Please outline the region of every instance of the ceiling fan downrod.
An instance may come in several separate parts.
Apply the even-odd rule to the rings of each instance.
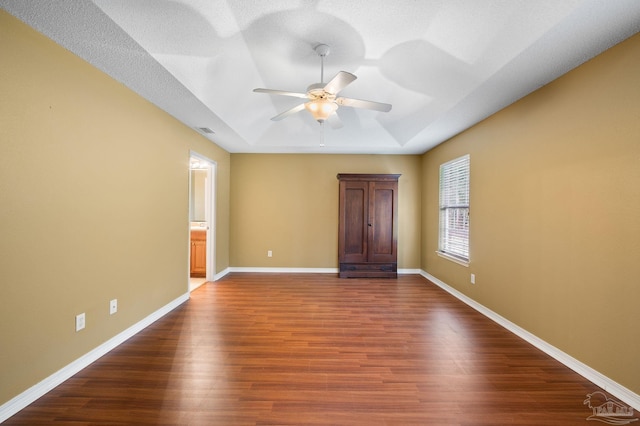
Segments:
[[[330,49],[328,45],[324,44],[318,44],[314,49],[316,53],[320,56],[321,62],[321,77],[320,82],[324,84],[324,58],[330,53]]]

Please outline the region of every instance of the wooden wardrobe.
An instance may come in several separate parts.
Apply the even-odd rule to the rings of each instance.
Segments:
[[[339,238],[338,242],[339,262],[339,274],[340,278],[366,277],[397,278],[398,184],[399,174],[338,174],[339,186]]]

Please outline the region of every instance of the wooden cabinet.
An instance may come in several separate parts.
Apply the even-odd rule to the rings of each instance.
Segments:
[[[397,278],[398,181],[400,174],[338,174],[339,184],[339,274],[340,278],[357,277],[380,277]]]
[[[206,230],[191,230],[190,276],[195,277],[206,277]]]

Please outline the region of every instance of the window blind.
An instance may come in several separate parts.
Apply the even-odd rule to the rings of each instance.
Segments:
[[[470,198],[469,187],[470,156],[466,155],[440,165],[439,200],[440,213],[439,238],[439,251],[464,261],[469,261],[469,212]]]

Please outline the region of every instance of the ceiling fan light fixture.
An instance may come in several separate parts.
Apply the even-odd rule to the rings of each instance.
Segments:
[[[343,126],[339,116],[335,112],[341,106],[359,108],[387,112],[391,109],[391,105],[377,102],[341,97],[337,97],[338,93],[355,80],[357,76],[345,71],[339,71],[328,83],[324,83],[324,57],[329,54],[329,46],[321,44],[314,48],[321,60],[321,69],[320,82],[309,85],[306,93],[301,93],[278,90],[259,88],[254,89],[254,92],[288,96],[297,98],[308,99],[308,102],[301,103],[271,118],[272,121],[279,121],[285,118],[305,109],[321,124],[328,120],[332,128],[337,129]]]
[[[321,123],[325,121],[329,116],[337,110],[338,106],[335,102],[329,100],[323,99],[317,99],[311,101],[304,104],[306,109],[310,112],[315,120]]]

